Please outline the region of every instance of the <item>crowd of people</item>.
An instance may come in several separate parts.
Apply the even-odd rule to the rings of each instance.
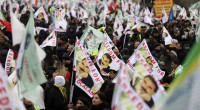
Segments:
[[[64,17],[68,24],[65,32],[56,32],[57,42],[56,48],[48,46],[43,48],[46,53],[46,57],[42,62],[42,69],[48,81],[40,86],[37,92],[41,98],[39,98],[38,104],[34,104],[27,99],[23,99],[25,107],[29,110],[36,108],[38,105],[40,110],[102,110],[111,109],[112,98],[118,72],[114,70],[111,71],[109,77],[104,77],[104,83],[98,92],[91,98],[87,94],[74,84],[75,78],[76,76],[81,77],[80,81],[88,80],[90,74],[84,75],[79,73],[87,73],[89,68],[85,60],[82,60],[81,64],[76,66],[80,68],[76,71],[73,71],[74,50],[77,36],[80,39],[88,25],[84,20],[81,20],[72,16],[70,18],[66,15]],[[196,42],[196,37],[195,33],[196,25],[192,24],[190,20],[182,19],[174,19],[163,24],[158,20],[154,20],[152,25],[146,23],[138,29],[137,28],[130,30],[133,34],[126,34],[122,33],[121,37],[114,35],[115,31],[113,27],[115,21],[115,17],[110,18],[106,17],[106,25],[95,23],[93,27],[100,30],[102,32],[106,31],[113,43],[118,48],[112,49],[118,58],[126,62],[144,39],[146,40],[151,53],[158,63],[161,69],[165,72],[165,76],[160,81],[167,90],[170,86],[170,83],[180,74],[184,65],[184,61],[193,44]],[[4,68],[5,66],[6,57],[9,49],[14,50],[14,58],[16,61],[20,45],[12,46],[12,35],[2,23],[0,23],[0,61]],[[46,23],[45,19],[34,19],[35,27],[49,28],[52,24],[53,19],[51,18],[52,3],[46,11],[50,22]],[[165,26],[172,38],[179,41],[173,44],[166,45],[162,35],[163,33],[162,27]],[[44,30],[41,30],[35,34],[35,40],[40,46],[50,33]],[[27,9],[26,13],[20,15],[20,20],[26,27],[30,13],[28,9]],[[2,4],[1,10],[7,22],[10,22],[11,17],[9,13],[9,6],[8,4],[5,11]],[[141,81],[140,85],[150,92],[153,94],[157,87],[155,86],[150,87],[152,91]],[[103,59],[99,61],[101,65],[110,63],[112,59],[109,59],[105,54]],[[97,68],[101,68],[96,63],[96,55],[91,54],[90,57]],[[118,8],[109,14],[111,15],[117,15],[118,11],[123,9],[119,4]],[[124,19],[122,25],[124,29],[127,28],[128,20]],[[94,18],[96,22],[100,19],[98,15],[100,14],[98,7],[96,8],[97,17]],[[22,9],[27,5],[23,4],[19,6],[19,12],[22,12]],[[149,81],[152,77],[145,77],[144,79],[151,83],[156,83]],[[77,6],[87,9],[80,2]],[[65,4],[62,8],[66,10],[69,4]],[[14,65],[10,70],[10,75],[15,69]],[[137,91],[139,84],[132,87]],[[89,82],[86,86],[91,87],[93,83]],[[151,101],[147,103],[151,108],[152,104]],[[34,11],[40,7],[33,7]],[[106,30],[99,29],[104,26]],[[106,71],[108,66],[102,68]],[[152,100],[148,98],[145,102]],[[128,9],[131,9],[130,5],[128,5]],[[190,16],[188,12],[186,16]],[[133,13],[128,10],[128,13]],[[72,90],[72,85],[74,85]]]

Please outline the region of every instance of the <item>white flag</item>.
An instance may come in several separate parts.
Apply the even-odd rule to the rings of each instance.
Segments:
[[[10,13],[12,17],[11,18],[11,22],[12,32],[13,46],[14,46],[21,43],[23,36],[24,36],[25,28],[24,24],[21,23],[13,13],[11,8],[11,10]]]
[[[40,47],[44,48],[42,47],[51,46],[56,46],[56,38],[55,31],[53,31],[44,41],[40,46]]]
[[[163,24],[167,22],[168,20],[168,16],[165,10],[164,6],[163,5],[162,16],[162,22]]]

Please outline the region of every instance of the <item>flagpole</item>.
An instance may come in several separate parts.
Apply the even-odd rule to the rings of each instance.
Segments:
[[[127,34],[125,34],[125,36],[123,45],[123,49],[124,51],[125,42]]]
[[[74,87],[73,83],[74,75],[74,71],[72,70],[71,82],[70,87],[70,95],[69,104],[73,103],[72,102],[73,95]]]

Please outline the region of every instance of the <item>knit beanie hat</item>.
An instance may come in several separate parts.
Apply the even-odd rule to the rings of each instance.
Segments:
[[[63,76],[56,76],[55,79],[55,84],[59,85],[60,86],[64,86],[65,84],[65,80]]]

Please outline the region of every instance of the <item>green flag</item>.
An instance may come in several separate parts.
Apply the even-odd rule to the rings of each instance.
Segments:
[[[47,81],[44,75],[41,67],[41,63],[42,57],[44,58],[45,54],[44,56],[43,51],[40,50],[34,39],[34,26],[33,13],[31,9],[30,17],[27,25],[26,28],[25,34],[22,40],[22,42],[20,46],[20,50],[18,56],[17,62],[17,66],[16,70],[19,78],[20,80],[21,92],[23,96],[24,97],[34,103],[35,103],[37,99],[36,90],[36,86],[37,86]]]
[[[161,103],[155,106],[155,110],[198,110],[200,107],[199,102],[200,104],[200,95],[199,97],[200,85],[200,61],[199,63],[200,53],[199,49],[200,47],[200,43],[196,43],[198,44],[195,44],[185,61],[184,66],[183,72],[181,74],[172,84],[169,91],[168,90],[168,95],[161,100]]]
[[[83,45],[83,46],[87,51],[89,54],[90,54],[99,47],[100,43],[102,43],[105,39],[104,34],[96,29],[92,28],[94,27],[89,26],[88,27],[85,31],[83,35],[81,36],[80,40]]]

